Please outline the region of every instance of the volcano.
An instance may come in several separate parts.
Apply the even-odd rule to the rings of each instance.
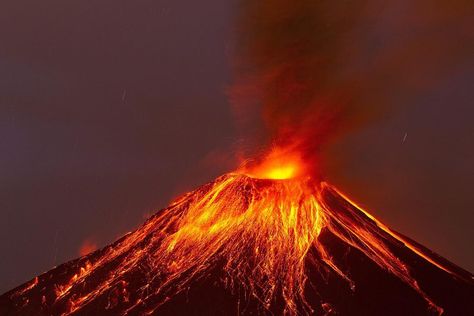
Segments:
[[[472,275],[408,238],[390,229],[361,208],[330,184],[305,177],[293,177],[286,168],[283,173],[274,173],[272,179],[264,179],[241,173],[227,174],[182,196],[147,220],[143,226],[102,249],[59,266],[0,296],[0,315],[283,315],[474,315],[474,284]]]

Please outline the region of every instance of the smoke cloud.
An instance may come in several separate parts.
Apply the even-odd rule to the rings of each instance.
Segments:
[[[240,4],[235,65],[235,83],[231,90],[231,99],[240,118],[244,118],[244,129],[253,135],[243,135],[255,139],[255,128],[249,128],[249,122],[256,123],[248,116],[259,115],[267,144],[291,148],[310,158],[316,158],[321,149],[328,141],[368,122],[401,105],[404,98],[434,85],[437,80],[459,65],[459,61],[465,59],[469,52],[462,47],[462,42],[473,40],[469,30],[467,1],[444,2],[440,1],[395,1],[387,4],[374,1],[286,0],[258,1],[243,0]],[[449,35],[453,26],[459,28],[456,36]]]

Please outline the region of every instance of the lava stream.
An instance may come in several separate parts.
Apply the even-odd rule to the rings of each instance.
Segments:
[[[110,246],[98,251],[77,267],[77,272],[65,283],[56,285],[55,298],[52,304],[66,315],[76,313],[92,302],[107,297],[107,308],[112,308],[118,304],[127,304],[123,314],[153,313],[171,297],[187,289],[197,280],[204,277],[218,266],[224,272],[223,283],[232,290],[244,289],[245,293],[258,300],[263,308],[270,310],[277,297],[284,302],[283,314],[309,314],[314,311],[306,296],[308,270],[311,266],[319,271],[333,271],[353,289],[358,286],[339,263],[331,257],[331,250],[318,240],[322,231],[327,230],[345,243],[358,250],[384,270],[392,274],[415,290],[437,314],[442,314],[442,308],[438,307],[418,285],[408,266],[391,251],[390,244],[401,243],[429,262],[449,272],[449,270],[395,233],[353,203],[329,184],[316,182],[308,177],[297,177],[285,179],[257,179],[241,173],[233,173],[222,176],[213,182],[185,195],[147,221],[144,226]],[[130,296],[127,288],[137,271],[142,272],[148,276],[136,296]],[[18,290],[22,294],[31,290],[39,283],[36,278],[27,288]],[[332,206],[331,196],[337,196],[343,199],[336,208]],[[109,271],[104,278],[103,270],[106,265]],[[42,301],[46,304],[49,298],[43,294]]]

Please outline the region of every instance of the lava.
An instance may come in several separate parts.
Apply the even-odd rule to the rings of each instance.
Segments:
[[[147,220],[143,226],[104,248],[94,251],[96,246],[86,242],[81,249],[82,257],[57,267],[0,297],[0,314],[69,315],[128,315],[175,314],[160,310],[169,302],[196,287],[204,279],[238,298],[237,309],[254,299],[259,307],[250,314],[266,313],[286,315],[339,314],[340,306],[335,305],[340,291],[346,291],[341,304],[355,296],[361,280],[345,261],[351,255],[357,259],[362,271],[390,277],[389,286],[403,284],[403,294],[416,297],[411,302],[430,313],[441,315],[446,307],[437,301],[445,289],[429,291],[421,285],[427,283],[420,270],[430,270],[447,284],[449,290],[464,294],[472,302],[472,275],[454,267],[407,238],[389,228],[333,186],[321,180],[317,162],[321,147],[334,137],[374,116],[374,109],[383,106],[373,102],[382,72],[378,68],[386,68],[381,57],[372,70],[359,70],[360,51],[357,33],[373,22],[371,17],[366,17],[365,6],[359,2],[315,1],[246,1],[242,2],[242,13],[237,46],[240,53],[236,63],[236,81],[230,93],[238,109],[258,104],[273,147],[261,160],[246,162],[240,168],[180,197]],[[394,314],[383,305],[384,310],[371,315]],[[458,310],[460,303],[451,301],[450,309]],[[319,291],[328,287],[329,280],[337,285],[327,291]],[[346,314],[355,315],[350,307],[345,309]],[[371,279],[370,275],[364,275],[362,279]]]
[[[237,173],[242,173],[254,178],[263,179],[284,180],[303,176],[306,172],[307,167],[299,153],[283,147],[273,147],[267,155],[265,155],[262,161],[260,161],[255,165],[253,164],[249,165],[244,164]]]
[[[143,227],[127,235],[112,245],[85,257],[87,261],[81,261],[62,284],[55,284],[53,295],[47,287],[37,286],[44,281],[41,276],[11,295],[10,299],[16,299],[40,288],[41,303],[65,315],[77,313],[96,301],[106,300],[104,308],[109,309],[124,305],[123,314],[153,314],[171,298],[188,289],[219,266],[223,273],[222,284],[232,291],[243,290],[259,302],[264,310],[272,310],[272,305],[279,297],[283,302],[282,313],[292,315],[313,313],[315,307],[307,302],[308,268],[314,268],[322,273],[331,271],[353,289],[357,286],[347,271],[331,256],[332,250],[319,240],[322,231],[327,231],[346,244],[358,250],[371,261],[409,286],[426,302],[426,307],[441,315],[443,311],[420,287],[407,264],[392,251],[393,244],[402,244],[424,260],[456,277],[455,273],[377,220],[328,183],[319,182],[304,174],[304,167],[297,156],[274,159],[278,152],[274,151],[258,166],[244,172],[238,171],[222,176],[213,182],[183,196],[148,220]],[[135,293],[130,292],[129,285],[138,271],[145,271],[146,279]],[[342,199],[339,208],[333,208],[327,192]],[[333,307],[323,302],[321,308],[328,311]]]

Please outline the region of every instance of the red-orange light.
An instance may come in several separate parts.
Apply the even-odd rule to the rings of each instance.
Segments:
[[[281,180],[295,178],[304,174],[304,164],[299,154],[285,150],[281,148],[274,148],[263,160],[261,163],[256,166],[242,168],[244,169],[240,172],[254,178],[269,179]]]

